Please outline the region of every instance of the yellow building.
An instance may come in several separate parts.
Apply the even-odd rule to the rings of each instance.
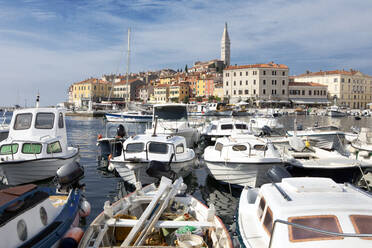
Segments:
[[[84,104],[84,101],[90,101],[88,100],[96,101],[100,98],[108,98],[111,90],[111,83],[98,79],[93,78],[87,80],[72,84],[72,95],[73,103],[74,103],[76,107],[81,107],[88,104]]]
[[[189,97],[189,85],[186,83],[180,83],[178,84],[174,84],[169,86],[169,100],[176,102],[181,102],[186,98],[184,97]]]
[[[213,96],[216,97],[220,98],[222,101],[224,98],[223,83],[218,83],[220,84],[215,84],[214,87]]]
[[[168,85],[172,84],[173,78],[174,77],[161,77],[159,81],[159,85],[164,85],[164,84]]]
[[[197,81],[196,92],[196,96],[205,96],[206,84],[206,80],[202,79],[200,79]]]
[[[155,102],[160,103],[164,103],[168,102],[169,98],[169,85],[165,84],[161,84],[154,87],[154,98]]]

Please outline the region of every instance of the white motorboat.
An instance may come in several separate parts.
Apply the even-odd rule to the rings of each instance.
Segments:
[[[321,127],[313,127],[298,131],[299,130],[292,131],[288,131],[286,132],[288,136],[295,136],[300,137],[307,140],[317,147],[325,149],[334,149],[345,143],[345,133],[339,130],[339,128],[334,126],[323,126]]]
[[[209,208],[192,196],[183,193],[186,186],[182,182],[182,178],[177,179],[172,185],[172,181],[166,178],[162,178],[158,188],[153,184],[147,186],[139,189],[116,202],[111,205],[106,201],[103,212],[99,214],[86,231],[79,245],[80,248],[97,247],[155,247],[200,247],[223,248],[233,248],[232,241],[226,228],[220,218],[216,216],[213,207]]]
[[[372,190],[372,161],[367,161],[359,160],[354,157],[341,155],[337,150],[328,150],[310,146],[309,142],[304,143],[301,139],[295,137],[291,137],[289,142],[292,143],[290,148],[284,146],[283,149],[279,148],[282,153],[283,159],[292,167],[290,172],[298,176],[308,176],[306,175],[329,177],[339,182],[350,182],[367,189]]]
[[[156,134],[173,135],[182,136],[186,139],[187,147],[194,147],[197,143],[199,139],[199,132],[197,128],[192,127],[188,119],[187,105],[183,104],[159,104],[153,106],[153,121],[151,129],[146,129],[145,134],[153,134],[155,128]]]
[[[204,127],[201,133],[201,139],[208,144],[214,144],[214,142],[217,138],[221,137],[236,136],[236,135],[251,134],[251,132],[249,128],[249,126],[246,122],[234,119],[229,118],[225,118],[223,119],[213,120]]]
[[[327,111],[327,115],[331,117],[342,117],[346,116],[346,112],[344,112],[336,105],[334,105],[330,107]]]
[[[38,247],[42,248],[57,247],[67,247],[61,244],[65,242],[77,244],[79,240],[74,239],[70,240],[62,240],[65,235],[71,239],[75,234],[82,235],[83,231],[78,227],[80,217],[86,217],[90,211],[90,204],[83,198],[78,181],[83,176],[83,169],[78,165],[72,165],[73,170],[65,174],[65,168],[59,172],[65,176],[58,178],[55,180],[64,183],[59,185],[58,190],[51,187],[38,187],[32,184],[22,185],[0,190],[0,239],[4,247]],[[68,179],[72,179],[68,183]]]
[[[152,121],[152,115],[146,113],[142,111],[125,111],[127,112],[113,113],[105,113],[105,118],[110,122],[126,122],[143,123],[147,123]]]
[[[271,115],[265,115],[261,116],[255,116],[249,119],[249,126],[252,131],[258,133],[262,133],[260,132],[265,131],[264,129],[265,127],[269,128],[269,132],[270,131],[278,132],[282,130],[284,126],[279,122],[277,118],[276,118]]]
[[[6,119],[6,111],[4,111],[2,118],[1,116],[2,120],[0,124],[0,142],[8,137],[9,133],[9,125],[6,121],[7,117]]]
[[[188,115],[191,116],[204,116],[205,114],[206,108],[205,104],[195,104],[191,105],[188,105]]]
[[[280,183],[264,184],[260,189],[245,187],[241,193],[237,218],[237,232],[241,247],[252,248],[283,248],[334,248],[367,247],[371,246],[372,230],[372,195],[361,190],[350,184],[338,184],[328,178],[299,177],[297,178],[284,178]]]
[[[74,147],[68,147],[65,119],[63,110],[58,108],[29,108],[31,109],[15,110],[10,124],[9,137],[0,143],[0,177],[4,184],[15,185],[46,179],[54,176],[57,169],[66,164],[79,159],[79,149]]]
[[[282,161],[281,156],[277,149],[269,142],[261,138],[246,135],[242,136],[217,138],[215,145],[207,147],[204,151],[204,160],[211,174],[216,180],[231,184],[242,186],[247,186],[254,187],[264,181],[266,171],[274,165],[281,165]]]
[[[231,107],[227,107],[227,104],[225,103],[207,103],[206,106],[205,116],[232,116],[233,112],[232,108]]]
[[[130,137],[123,142],[123,151],[120,156],[114,157],[109,160],[109,170],[115,169],[124,180],[125,181],[133,185],[140,181],[143,185],[158,182],[162,175],[166,175],[170,177],[180,176],[185,177],[191,173],[191,170],[195,162],[195,152],[191,149],[187,148],[185,138],[181,136],[151,135],[144,134]]]

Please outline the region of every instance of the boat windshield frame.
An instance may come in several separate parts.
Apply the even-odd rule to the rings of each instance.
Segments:
[[[154,118],[155,116],[158,120],[175,121],[186,121],[188,120],[188,116],[187,109],[185,106],[177,105],[173,106],[160,106],[154,107]]]

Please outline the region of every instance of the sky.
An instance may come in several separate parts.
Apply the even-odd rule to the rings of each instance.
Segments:
[[[41,106],[53,105],[67,100],[67,92],[69,85],[86,79],[112,73],[126,74],[127,42],[127,30],[131,27],[131,52],[130,72],[153,71],[165,68],[179,69],[192,66],[195,61],[204,61],[220,58],[221,39],[225,22],[228,22],[228,30],[231,42],[231,63],[240,65],[273,62],[288,65],[291,75],[301,74],[308,70],[312,71],[342,69],[356,69],[372,76],[372,1],[368,0],[233,0],[138,0],[55,0],[51,1],[39,0],[0,0],[0,106],[27,105],[34,105],[37,93],[40,92]]]

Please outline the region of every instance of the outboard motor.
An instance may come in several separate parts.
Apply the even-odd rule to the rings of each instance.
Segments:
[[[265,126],[262,127],[262,130],[259,135],[261,137],[266,136],[270,136],[272,132],[271,128],[265,125]]]
[[[84,175],[84,168],[78,162],[74,161],[70,163],[63,166],[58,169],[56,173],[55,180],[57,182],[57,186],[59,190],[68,190],[71,188],[80,188],[81,186],[79,183],[80,179],[82,179]]]
[[[126,132],[124,127],[121,123],[117,128],[117,136],[121,138],[125,137],[126,136]]]
[[[288,178],[293,176],[283,167],[278,166],[274,166],[268,170],[266,174],[267,176],[273,183],[277,183],[281,182],[283,178]]]
[[[171,166],[170,165],[173,158],[174,154],[172,154],[169,162],[167,163],[162,162],[154,160],[149,162],[149,166],[146,172],[149,176],[158,179],[158,182],[160,182],[162,176],[164,176],[172,180],[173,181],[175,180],[177,176],[175,172],[171,170]]]

